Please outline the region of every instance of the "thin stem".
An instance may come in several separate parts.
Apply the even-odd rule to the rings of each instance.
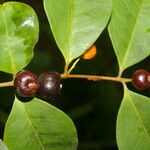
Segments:
[[[5,87],[14,86],[13,81],[9,81],[11,82],[6,82],[0,83],[0,87]]]
[[[121,76],[123,72],[123,70],[120,70],[118,74],[118,77],[122,77]]]
[[[79,62],[80,58],[78,58],[71,67],[68,71],[67,73],[70,74],[71,72],[75,67],[78,62]]]
[[[61,78],[64,79],[71,78],[86,79],[94,81],[98,81],[102,80],[113,81],[120,82],[124,84],[124,83],[131,82],[131,79],[127,78],[114,77],[104,76],[89,75],[75,74],[70,74],[66,73],[68,74],[61,74]],[[6,82],[0,83],[0,87],[7,87],[14,86],[14,82],[12,81],[8,82]]]
[[[129,82],[131,82],[131,79],[127,78],[114,77],[102,76],[91,75],[87,75],[73,74],[61,74],[61,78],[63,79],[72,78],[78,78],[82,79],[80,78],[85,79],[96,81],[104,80],[113,81],[124,83]]]
[[[68,64],[66,64],[64,70],[64,74],[66,74],[68,70]]]
[[[69,68],[70,60],[69,59],[65,62],[64,73],[65,74],[67,74]]]

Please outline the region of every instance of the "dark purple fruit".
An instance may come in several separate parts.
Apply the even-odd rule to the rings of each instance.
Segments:
[[[33,73],[29,71],[23,70],[17,74],[14,80],[14,85],[16,89],[16,92],[19,96],[24,97],[30,97],[34,96],[37,92],[39,88],[39,84],[37,76]]]
[[[39,86],[40,84],[39,93],[39,97],[44,100],[49,100],[53,99],[59,94],[60,94],[61,85],[60,84],[61,77],[60,76],[57,72],[52,71],[48,71],[43,73],[39,76]]]
[[[135,72],[134,72],[132,76],[132,83],[137,89],[141,89],[142,90],[146,89],[150,87],[150,73],[148,71],[144,70],[139,70]]]

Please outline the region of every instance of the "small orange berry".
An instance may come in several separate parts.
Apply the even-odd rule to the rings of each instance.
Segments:
[[[83,59],[87,60],[91,59],[95,57],[97,53],[97,50],[95,45],[93,45],[88,49],[86,51],[82,56]]]

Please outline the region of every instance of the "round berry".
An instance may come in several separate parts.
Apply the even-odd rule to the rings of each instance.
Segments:
[[[49,100],[53,99],[60,93],[61,87],[60,81],[61,77],[60,76],[57,72],[51,71],[47,71],[43,73],[39,76],[39,86],[40,84],[39,93],[39,97],[44,100]]]
[[[34,96],[37,92],[39,88],[39,85],[37,76],[33,73],[29,71],[23,70],[17,74],[14,80],[14,85],[16,89],[16,92],[19,96],[24,97],[30,97]]]
[[[132,84],[138,89],[144,90],[145,89],[149,87],[150,87],[150,73],[148,71],[144,70],[139,70],[135,72],[134,72],[132,76]]]

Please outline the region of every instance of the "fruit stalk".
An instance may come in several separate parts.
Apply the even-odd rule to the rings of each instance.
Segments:
[[[14,86],[14,85],[13,81],[8,81],[10,82],[6,82],[0,83],[0,87],[7,87]]]

